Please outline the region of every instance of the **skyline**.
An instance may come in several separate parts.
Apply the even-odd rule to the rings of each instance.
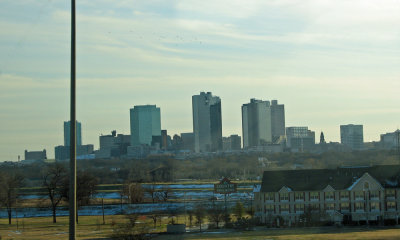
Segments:
[[[162,129],[167,129],[170,134],[192,131],[192,113],[190,97],[202,91],[210,91],[221,98],[223,135],[241,134],[241,121],[240,106],[251,98],[264,99],[276,99],[285,105],[286,126],[306,126],[317,133],[323,131],[327,141],[340,142],[340,124],[364,124],[364,141],[379,140],[379,134],[391,132],[399,128],[400,49],[399,4],[395,1],[334,1],[272,1],[267,3],[260,1],[204,1],[200,3],[195,1],[122,1],[100,0],[95,3],[88,1],[78,1],[77,9],[77,118],[82,124],[82,143],[98,145],[98,136],[113,131],[129,134],[129,109],[135,105],[155,104],[161,108]],[[45,150],[53,157],[54,146],[63,144],[63,121],[69,120],[69,7],[67,2],[22,0],[18,1],[5,0],[0,3],[0,52],[0,95],[1,99],[0,110],[0,161],[15,160],[26,150]]]

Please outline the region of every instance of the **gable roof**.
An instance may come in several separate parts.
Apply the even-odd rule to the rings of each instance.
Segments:
[[[400,187],[400,165],[377,165],[379,166],[363,167],[342,167],[335,169],[318,169],[296,170],[268,171],[264,171],[261,188],[261,192],[277,192],[284,186],[291,188],[294,191],[304,191],[323,190],[328,185],[337,190],[347,189],[365,173],[369,173],[374,178],[385,188],[396,188]]]

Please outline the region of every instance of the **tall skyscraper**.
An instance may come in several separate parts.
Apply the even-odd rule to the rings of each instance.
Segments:
[[[141,106],[134,106],[134,108],[130,109],[130,117],[131,139],[131,146],[137,146],[143,144],[151,145],[153,137],[157,137],[161,138],[161,127],[160,108],[156,107],[156,105],[143,105]]]
[[[272,138],[273,142],[276,142],[281,136],[285,136],[285,116],[284,105],[282,104],[278,104],[278,100],[273,100],[272,99],[270,109],[271,107],[271,123],[272,127],[271,128],[272,134]]]
[[[268,101],[264,101],[255,99],[251,99],[250,103],[242,105],[242,121],[243,143],[244,148],[264,145],[277,142],[281,136],[285,136],[285,126],[284,105],[278,105],[277,100],[272,100],[272,104]]]
[[[363,141],[363,125],[357,125],[349,124],[347,125],[340,125],[340,129],[341,143],[346,146],[347,146],[353,150],[359,150],[363,149],[364,144]]]
[[[70,121],[64,121],[64,146],[70,146]],[[77,146],[78,146],[82,145],[81,130],[81,123],[77,121],[76,124],[76,142]]]
[[[270,102],[261,100],[251,99],[250,103],[242,105],[242,123],[243,145],[244,148],[257,146],[264,145],[272,142],[272,133],[271,126],[272,128],[271,117],[271,113]]]
[[[222,129],[221,106],[221,102],[220,98],[216,96],[212,96],[212,92],[201,92],[200,95],[196,95],[192,96],[193,123],[193,127],[195,148],[195,152],[214,152],[222,149]]]

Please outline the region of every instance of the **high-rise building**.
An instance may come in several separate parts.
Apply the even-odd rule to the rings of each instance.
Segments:
[[[130,117],[131,139],[131,146],[136,146],[146,144],[150,146],[152,144],[153,136],[161,138],[161,127],[160,108],[156,107],[156,105],[143,105],[141,106],[134,106],[134,108],[130,109]]]
[[[223,150],[226,151],[230,151],[241,150],[241,137],[236,134],[237,135],[232,135],[228,137],[223,137]]]
[[[221,101],[219,97],[213,96],[211,92],[201,92],[200,95],[196,95],[192,96],[193,124],[193,128],[195,148],[195,152],[214,152],[222,149],[222,129],[221,106]]]
[[[183,147],[181,147],[185,150],[195,151],[194,150],[194,134],[192,133],[181,133],[181,138],[183,143]]]
[[[285,136],[285,117],[284,104],[278,104],[278,100],[273,100],[272,99],[270,108],[271,108],[271,125],[272,138],[273,142],[276,142],[280,137]]]
[[[340,131],[341,143],[346,146],[353,150],[362,150],[364,146],[363,139],[363,125],[357,125],[349,124],[347,125],[340,125]]]
[[[272,142],[272,133],[271,126],[272,128],[271,119],[271,113],[270,102],[261,100],[251,99],[250,103],[242,105],[242,125],[243,143],[243,147],[245,148],[264,145]]]
[[[249,103],[242,105],[242,123],[243,145],[244,148],[266,145],[267,144],[276,143],[280,138],[280,137],[285,135],[285,128],[284,105],[278,105],[277,100],[272,100],[272,104],[268,101],[264,101],[255,99],[251,99]]]
[[[64,121],[64,146],[70,146],[70,121]],[[76,145],[78,146],[82,145],[81,128],[81,123],[77,121],[76,122]]]
[[[399,129],[394,132],[383,134],[380,135],[380,143],[381,147],[387,149],[391,149],[395,148],[395,149],[399,148],[400,144],[400,131]]]
[[[315,132],[308,129],[308,127],[287,127],[286,130],[286,134],[287,142],[286,146],[292,150],[293,151],[298,152],[302,152],[310,150],[314,147],[315,143]]]

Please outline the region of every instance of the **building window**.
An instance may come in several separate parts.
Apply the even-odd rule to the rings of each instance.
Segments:
[[[355,194],[355,200],[364,200],[364,192],[362,191],[356,191]]]
[[[386,197],[395,197],[395,190],[393,189],[386,189],[385,192]]]
[[[396,208],[396,203],[394,202],[388,202],[386,203],[387,205],[387,210],[395,210]]]
[[[296,212],[304,212],[304,204],[297,204],[295,205],[296,209]]]
[[[377,202],[374,202],[370,203],[370,211],[379,211],[380,207],[379,209],[379,203]]]
[[[349,203],[341,203],[340,206],[341,210],[344,211],[349,211],[350,207],[349,208]]]
[[[325,192],[325,200],[334,200],[334,192]]]
[[[310,209],[313,211],[319,211],[320,209],[320,208],[319,204],[310,204]]]
[[[365,182],[364,185],[364,190],[369,190],[369,182]]]
[[[265,207],[265,209],[266,213],[270,213],[274,211],[274,205],[270,204],[266,204]]]
[[[359,202],[355,203],[356,212],[357,211],[364,211],[364,202]]]
[[[349,192],[347,191],[343,191],[341,192],[340,193],[340,199],[348,199],[349,197]]]
[[[373,199],[379,199],[379,191],[371,191],[370,194],[370,198]]]
[[[289,193],[280,193],[280,201],[288,201],[289,199]]]
[[[310,192],[310,200],[313,201],[318,201],[319,199],[319,193],[317,192]]]
[[[326,203],[325,208],[327,211],[331,211],[335,209],[334,203],[329,203],[331,204],[327,204]]]
[[[304,193],[302,192],[296,192],[295,195],[295,200],[298,201],[303,201],[304,199]]]
[[[288,212],[289,210],[289,204],[282,204],[280,205],[281,211],[282,212]]]
[[[265,196],[266,201],[274,201],[274,193],[266,193]]]

